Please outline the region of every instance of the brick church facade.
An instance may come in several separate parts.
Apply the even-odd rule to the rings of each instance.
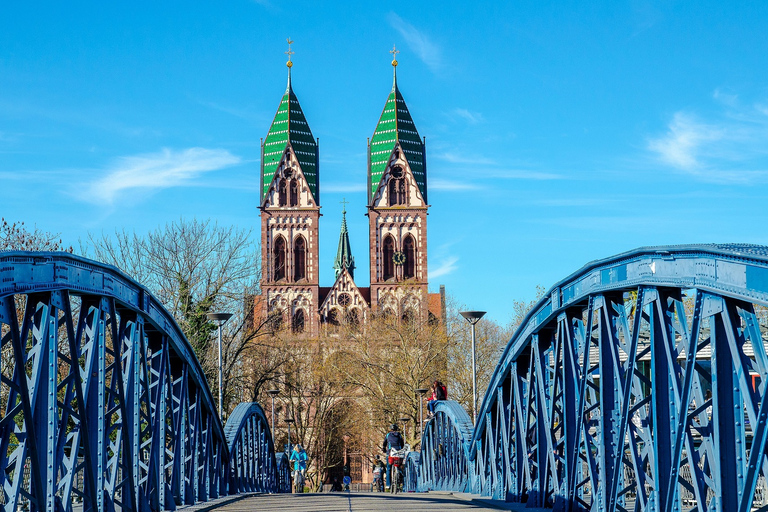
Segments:
[[[354,265],[344,211],[336,259],[334,263],[335,281],[332,287],[319,287],[319,255],[320,181],[318,146],[292,87],[290,72],[292,63],[289,59],[288,85],[262,147],[260,200],[262,268],[261,295],[256,297],[255,312],[259,318],[277,317],[296,334],[315,336],[325,327],[345,322],[364,322],[373,314],[434,321],[443,320],[445,307],[444,291],[438,294],[428,294],[427,241],[427,172],[425,147],[398,87],[396,76],[375,130],[368,144],[367,205],[369,224],[370,286],[362,287],[355,282]],[[393,60],[392,64],[396,72],[397,60]]]

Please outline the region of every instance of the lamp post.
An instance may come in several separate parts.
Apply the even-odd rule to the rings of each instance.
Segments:
[[[420,388],[415,391],[420,395],[419,402],[419,408],[420,430],[420,441],[423,437],[423,426],[424,422],[423,415],[423,402],[424,396],[429,389],[424,388]]]
[[[291,424],[295,422],[294,418],[285,418],[285,422],[288,426],[288,450],[289,458],[292,451],[291,434]]]
[[[473,408],[473,424],[476,424],[477,404],[477,394],[476,389],[477,385],[476,378],[476,348],[475,325],[487,313],[483,311],[465,311],[459,313],[471,324],[472,342],[472,386]]]
[[[222,341],[221,326],[233,316],[231,313],[220,312],[218,313],[208,313],[207,316],[209,319],[218,323],[218,403],[218,412],[220,420],[223,421],[222,408],[222,394],[223,396],[222,387],[223,372],[222,367]]]
[[[407,424],[410,419],[409,417],[402,417],[398,419],[403,423],[404,432],[406,440],[407,440]]]
[[[271,397],[272,413],[271,417],[272,421],[271,420],[272,426],[272,435],[274,439],[275,433],[275,398],[279,393],[279,389],[272,389],[266,391]]]

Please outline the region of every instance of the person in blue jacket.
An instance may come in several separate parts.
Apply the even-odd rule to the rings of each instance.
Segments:
[[[392,424],[388,433],[385,437],[382,446],[382,450],[387,458],[386,475],[386,487],[389,488],[391,484],[391,470],[393,459],[388,455],[391,449],[399,450],[403,449],[405,443],[403,438],[399,431],[399,428],[397,424]]]
[[[296,444],[290,456],[290,461],[294,463],[294,482],[298,481],[297,474],[301,472],[302,481],[305,481],[308,457],[307,453],[300,444]],[[303,492],[302,488],[299,492]]]

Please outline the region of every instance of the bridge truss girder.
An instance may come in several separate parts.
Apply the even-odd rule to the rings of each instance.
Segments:
[[[444,488],[478,493],[501,499],[560,510],[747,511],[766,502],[768,419],[766,341],[768,337],[768,267],[765,248],[752,248],[748,255],[702,246],[675,251],[641,250],[591,264],[554,287],[531,313],[510,342],[491,381],[467,446],[467,482],[451,479],[430,444],[444,427],[434,423],[459,423],[460,413],[446,407],[450,422],[436,417],[426,428],[421,456],[413,459],[420,490]],[[466,437],[466,429],[453,427],[440,448]]]
[[[251,488],[277,492],[277,469],[269,427],[259,405],[247,404],[226,437],[198,361],[174,320],[145,289],[112,267],[70,255],[50,253],[4,253],[0,255],[0,504],[6,512],[15,512],[20,505],[32,511],[72,510],[73,502],[82,502],[84,511],[168,510],[244,490],[243,481],[227,477],[247,472]],[[230,447],[248,445],[248,452],[232,459]]]

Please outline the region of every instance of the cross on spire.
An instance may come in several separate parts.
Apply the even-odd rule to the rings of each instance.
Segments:
[[[347,213],[346,212],[346,204],[350,204],[349,203],[344,197],[340,203],[343,205],[343,214]]]
[[[292,41],[289,36],[289,38],[287,38],[288,46],[288,51],[284,52],[288,57],[287,67],[292,67],[292,64],[291,57],[294,53],[296,53],[291,50],[291,44],[295,41]]]
[[[396,47],[393,43],[393,49],[389,51],[393,56],[392,64],[394,68],[398,65],[397,56],[400,52],[399,50],[396,50]]]

